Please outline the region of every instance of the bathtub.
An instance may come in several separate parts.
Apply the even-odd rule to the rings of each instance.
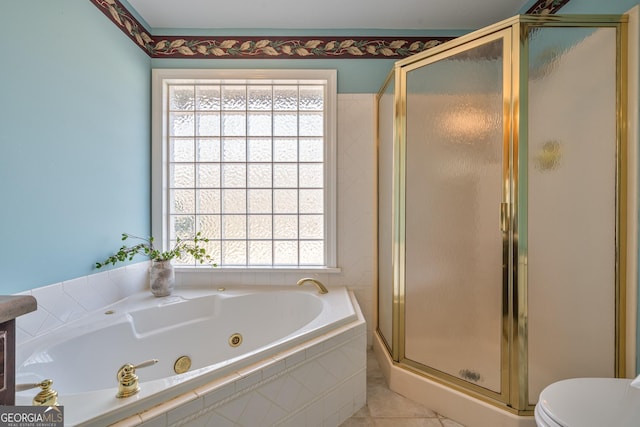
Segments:
[[[147,291],[134,294],[42,336],[19,343],[16,356],[16,383],[35,383],[49,377],[64,409],[65,425],[89,425],[102,426],[115,423],[131,426],[152,422],[156,425],[186,425],[196,421],[200,424],[246,426],[327,424],[336,426],[364,405],[366,345],[364,320],[353,295],[344,288],[331,288],[329,294],[319,295],[315,289],[283,286],[231,286],[224,288],[180,287],[169,297],[155,298]],[[116,373],[124,363],[138,364],[156,358],[158,363],[137,370],[141,392],[126,398],[115,398],[118,388]],[[16,405],[29,405],[38,389],[16,393]],[[184,355],[190,359],[191,367],[184,373],[177,374],[173,365]]]

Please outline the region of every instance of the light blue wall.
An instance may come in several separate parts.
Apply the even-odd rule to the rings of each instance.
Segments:
[[[338,59],[334,60],[314,59],[305,60],[301,59],[294,60],[280,59],[271,60],[267,59],[189,59],[185,60],[177,59],[152,59],[153,68],[219,68],[226,69],[243,68],[266,69],[278,68],[323,69],[336,69],[338,76],[338,93],[377,93],[396,60],[378,59]]]
[[[4,45],[0,78],[0,294],[13,293],[93,273],[93,264],[120,245],[119,235],[124,232],[149,234],[150,184],[150,60],[88,0],[20,0],[0,2],[0,39]]]

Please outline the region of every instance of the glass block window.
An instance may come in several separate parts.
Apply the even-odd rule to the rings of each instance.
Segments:
[[[331,266],[334,261],[332,232],[333,224],[332,184],[334,180],[332,149],[334,132],[331,128],[333,96],[329,95],[328,80],[315,78],[257,79],[220,78],[216,79],[166,79],[163,84],[162,134],[164,177],[162,228],[165,245],[172,245],[177,239],[188,240],[197,233],[209,240],[207,249],[217,264],[223,267],[314,267]],[[189,259],[177,262],[189,265],[194,261]]]

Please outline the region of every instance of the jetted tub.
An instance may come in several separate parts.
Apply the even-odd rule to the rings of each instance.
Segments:
[[[157,415],[159,403],[175,402],[167,407],[169,418],[177,400],[190,401],[217,390],[218,385],[233,385],[232,391],[240,397],[242,381],[252,390],[262,383],[267,384],[269,375],[275,380],[303,365],[306,359],[312,360],[331,350],[326,342],[333,336],[343,336],[343,343],[361,334],[364,338],[364,321],[353,296],[344,288],[331,288],[329,294],[321,295],[312,287],[305,288],[278,286],[230,286],[225,289],[179,288],[170,296],[156,299],[148,292],[137,293],[41,337],[26,341],[17,347],[16,383],[35,383],[47,378],[54,380],[52,388],[58,392],[58,402],[65,407],[65,425],[104,425],[133,416],[145,421],[144,412],[155,406],[153,415]],[[137,370],[141,392],[127,398],[115,398],[118,388],[116,373],[124,363],[136,364],[158,358],[158,363]],[[358,366],[357,379],[349,387],[364,388],[365,347],[367,341],[357,338],[358,343],[362,343],[362,366]],[[16,405],[29,405],[38,390],[29,390],[16,394]],[[185,373],[176,374],[174,364],[185,355],[191,360],[191,368]],[[203,402],[198,411],[209,416],[226,416],[220,405],[207,411]],[[273,423],[294,419],[297,408],[292,407],[293,412],[281,414]],[[322,398],[312,396],[307,407]],[[244,425],[239,420],[230,420],[237,425]],[[359,390],[353,389],[351,395],[359,395]],[[280,410],[285,405],[273,402]],[[328,384],[329,389],[343,386]]]

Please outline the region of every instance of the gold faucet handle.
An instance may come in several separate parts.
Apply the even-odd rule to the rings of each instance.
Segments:
[[[51,389],[53,382],[51,379],[46,379],[39,383],[16,384],[15,389],[16,392],[23,391],[39,387],[41,388],[41,391],[34,397],[32,402],[34,406],[58,406],[57,398],[58,394],[55,390]]]
[[[134,366],[134,370],[137,369],[151,366],[157,363],[158,363],[159,360],[157,359],[151,359],[140,363],[139,364]]]
[[[140,391],[138,384],[138,377],[135,373],[136,369],[152,366],[158,362],[158,359],[150,359],[150,360],[142,362],[137,365],[129,364],[125,364],[121,366],[117,373],[117,377],[119,390],[116,396],[118,398],[123,398],[128,397]]]

